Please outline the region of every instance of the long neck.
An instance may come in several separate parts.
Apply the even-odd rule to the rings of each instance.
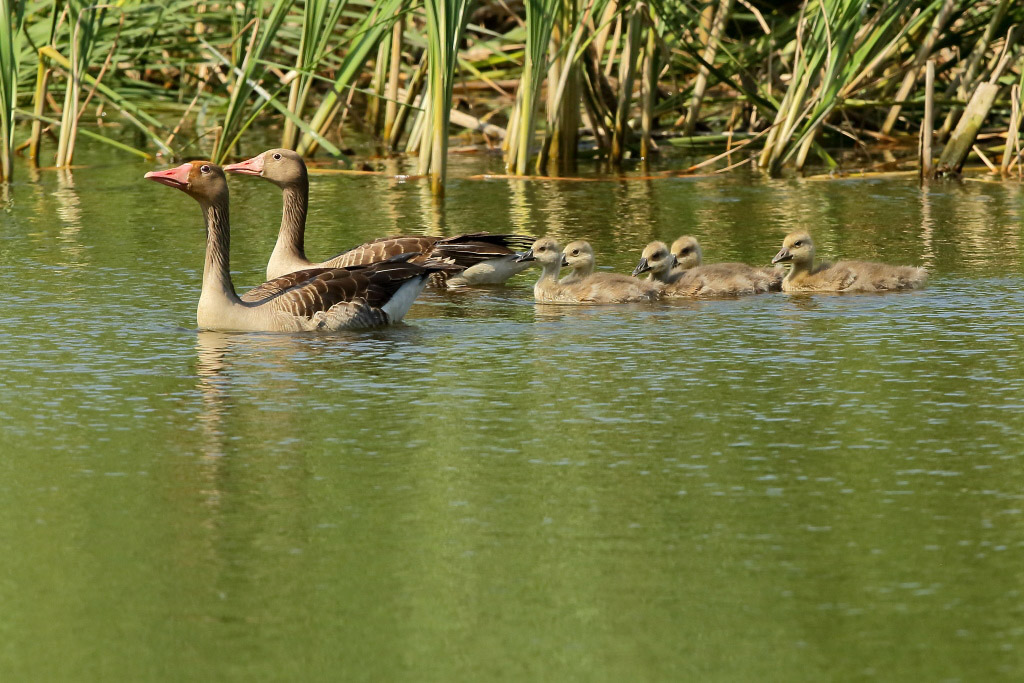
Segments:
[[[285,258],[291,261],[308,261],[304,251],[304,232],[306,220],[308,201],[308,179],[303,177],[297,181],[284,186],[283,191],[283,213],[277,242],[274,250],[273,259]]]
[[[219,198],[211,202],[201,204],[207,229],[207,243],[203,282],[202,299],[213,298],[235,302],[240,302],[230,277],[229,260],[230,243],[229,224],[229,212],[227,200]]]
[[[559,273],[562,265],[557,261],[550,263],[546,263],[543,265],[542,272],[537,284],[540,284],[546,280],[557,281]]]

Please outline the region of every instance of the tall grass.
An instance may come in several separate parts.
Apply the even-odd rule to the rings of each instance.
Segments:
[[[1014,115],[1008,86],[1022,78],[1022,47],[1024,3],[1007,0],[815,0],[781,4],[760,0],[524,0],[523,7],[485,0],[476,15],[471,0],[240,0],[232,3],[60,0],[0,0],[0,174],[8,178],[22,122],[31,122],[29,157],[38,159],[48,134],[56,137],[56,165],[71,164],[79,131],[131,154],[226,158],[244,153],[254,126],[280,125],[280,144],[308,155],[322,151],[340,158],[343,136],[357,127],[393,151],[406,145],[438,194],[444,188],[452,123],[473,128],[472,139],[492,146],[503,136],[508,170],[520,174],[571,170],[581,153],[618,166],[648,155],[662,142],[717,146],[742,136],[758,149],[757,164],[770,174],[815,163],[837,164],[836,146],[867,148],[872,139],[906,139],[921,126],[924,63],[934,61],[940,135],[956,127],[962,107],[982,82],[1003,86],[988,117],[991,129],[1008,136]],[[996,143],[983,142],[988,153],[1004,153]],[[453,106],[456,80],[465,85]]]
[[[510,118],[508,146],[506,157],[506,167],[517,174],[526,174],[535,132],[535,118],[541,94],[541,89],[548,67],[548,54],[552,31],[561,14],[562,4],[559,0],[525,0],[526,43],[524,65],[517,92],[516,103]]]
[[[449,133],[448,128],[455,74],[459,47],[472,5],[472,0],[424,0],[424,8],[426,16],[429,72],[427,78],[426,103],[427,117],[424,138],[430,144],[422,144],[420,148],[420,173],[430,173],[431,187],[435,195],[442,195],[446,177]]]
[[[14,118],[17,105],[17,85],[19,73],[20,43],[22,39],[22,4],[17,2],[17,8],[12,5],[13,0],[0,0],[0,66],[0,180],[7,181],[12,175],[12,154],[14,139]]]

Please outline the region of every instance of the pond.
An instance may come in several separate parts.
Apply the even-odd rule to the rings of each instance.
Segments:
[[[1021,225],[1024,192],[1018,183],[944,183],[922,188],[910,180],[769,180],[742,175],[613,183],[458,179],[500,167],[494,158],[454,158],[445,206],[434,205],[425,183],[374,176],[313,176],[307,250],[316,259],[381,235],[489,230],[590,239],[602,267],[629,273],[646,241],[699,235],[707,260],[768,264],[788,230],[808,228],[824,256],[925,265],[932,277],[921,292],[885,295],[767,295],[731,300],[597,307],[543,306],[532,303],[533,269],[503,288],[425,293],[400,327],[334,336],[208,333],[194,329],[205,242],[199,211],[189,198],[141,178],[152,166],[87,152],[73,178],[21,169],[0,217],[0,542],[0,675],[5,680],[787,680],[1010,680],[1024,672],[1024,250]],[[267,183],[232,177],[232,268],[239,288],[260,283],[280,215],[280,194]]]

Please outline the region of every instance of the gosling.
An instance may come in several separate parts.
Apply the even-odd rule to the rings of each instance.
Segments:
[[[697,267],[705,268],[704,273],[716,279],[726,280],[732,277],[735,284],[740,285],[746,279],[755,292],[743,291],[735,294],[761,293],[765,291],[781,291],[781,284],[785,271],[779,267],[771,268],[755,267],[742,263],[725,263],[703,264],[701,246],[695,237],[687,235],[678,238],[672,243],[671,251],[677,260],[676,269],[687,270]]]
[[[542,268],[542,273],[534,287],[535,301],[549,303],[618,303],[654,301],[660,297],[662,287],[659,283],[640,281],[626,276],[608,273],[593,273],[594,258],[592,249],[588,243],[580,241],[571,243],[564,252],[555,240],[545,237],[536,241],[530,250],[519,256],[519,261],[536,261]],[[573,268],[574,274],[560,282],[557,277],[563,265]]]
[[[633,272],[634,277],[649,272],[651,280],[665,283],[664,296],[671,298],[725,297],[758,294],[770,291],[773,276],[781,280],[781,274],[777,275],[739,264],[739,269],[730,268],[733,264],[717,264],[706,266],[693,265],[692,254],[683,255],[691,262],[691,267],[684,269],[678,267],[678,259],[663,242],[652,242],[645,247],[640,260]]]
[[[791,262],[791,269],[782,282],[782,290],[786,292],[878,292],[916,289],[924,285],[928,273],[924,268],[909,266],[894,266],[880,263],[859,261],[841,261],[834,264],[826,263],[814,264],[815,251],[813,241],[808,233],[800,231],[786,235],[782,248],[772,260],[773,264],[784,262]]]

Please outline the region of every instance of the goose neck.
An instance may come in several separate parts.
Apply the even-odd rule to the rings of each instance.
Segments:
[[[204,267],[202,299],[211,298],[224,299],[234,302],[239,301],[231,280],[229,263],[230,241],[229,214],[227,201],[204,202],[202,206],[207,234],[206,258]]]
[[[308,180],[304,177],[283,187],[283,208],[281,224],[277,241],[274,252],[275,256],[303,261],[307,261],[304,249],[304,232],[307,215],[308,201]]]

